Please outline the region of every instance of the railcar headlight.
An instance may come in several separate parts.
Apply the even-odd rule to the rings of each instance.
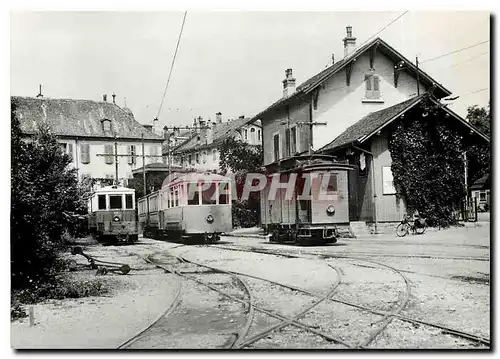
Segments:
[[[208,223],[212,223],[214,221],[214,217],[210,214],[206,217],[206,219]]]
[[[118,216],[114,216],[113,221],[115,222],[119,222],[120,221],[120,217]]]
[[[334,215],[335,213],[335,207],[333,205],[329,205],[326,210],[327,214],[330,215]]]

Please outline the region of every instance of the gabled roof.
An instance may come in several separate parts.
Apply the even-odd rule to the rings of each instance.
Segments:
[[[131,111],[125,108],[123,109],[112,103],[87,100],[39,98],[11,96],[11,103],[16,105],[16,111],[20,124],[22,133],[29,135],[34,134],[42,123],[48,124],[57,136],[113,138],[116,131],[117,138],[140,140],[143,134],[145,140],[155,140],[162,141],[162,137],[158,136],[144,128],[140,123],[135,120]],[[112,131],[103,131],[102,119],[110,119]]]
[[[316,152],[324,152],[342,148],[357,142],[362,143],[370,138],[398,118],[404,113],[419,104],[424,98],[429,100],[435,104],[440,105],[443,110],[479,136],[489,142],[490,140],[487,136],[483,134],[458,115],[445,106],[444,106],[427,94],[423,94],[384,109],[370,113],[348,128],[331,142],[320,149]]]
[[[253,117],[257,119],[270,110],[277,109],[287,104],[293,103],[311,92],[326,81],[333,75],[343,69],[366,51],[374,47],[396,62],[403,61],[405,64],[405,70],[417,74],[417,67],[409,60],[379,37],[377,37],[366,44],[356,49],[353,53],[313,76],[298,86],[295,92],[290,96],[285,98],[281,98],[264,110]],[[421,82],[435,86],[434,95],[440,98],[450,95],[451,92],[440,84],[426,73],[419,68],[418,72]]]
[[[213,141],[211,144],[207,144],[205,138],[200,138],[201,142],[198,142],[197,137],[199,134],[201,137],[201,132],[198,130],[197,132],[193,132],[190,138],[173,149],[173,151],[178,153],[192,150],[197,149],[214,146],[221,142],[243,126],[248,124],[253,119],[249,118],[239,118],[233,120],[215,124],[216,125],[212,124],[213,137]],[[166,153],[166,148],[164,145],[164,150]]]
[[[490,189],[491,185],[490,178],[490,174],[487,174],[477,180],[471,185],[469,189],[472,190]]]
[[[404,111],[414,106],[421,99],[422,95],[410,99],[387,108],[374,112],[370,113],[348,128],[330,143],[318,150],[318,152],[322,152],[333,149],[339,148],[357,141],[378,129],[390,120]]]

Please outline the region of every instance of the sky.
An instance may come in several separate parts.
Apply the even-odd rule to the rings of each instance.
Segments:
[[[295,11],[197,11],[188,11],[172,75],[162,108],[158,113],[184,15],[183,11],[165,12],[110,11],[92,12],[31,12],[13,11],[10,15],[10,95],[23,96],[37,96],[40,83],[45,97],[101,100],[104,93],[111,102],[111,93],[116,92],[117,105],[130,107],[139,123],[148,124],[158,115],[161,125],[191,125],[194,117],[215,118],[215,113],[221,111],[224,119],[255,115],[282,96],[282,82],[287,68],[292,68],[298,85],[323,69],[330,62],[332,54],[340,61],[344,54],[342,40],[345,36],[345,26],[351,25],[359,46],[405,11],[317,11],[313,12]],[[488,104],[490,93],[490,46],[489,42],[450,55],[446,54],[490,39],[490,14],[486,12],[414,11],[408,12],[377,35],[413,62],[418,55],[423,70],[459,97],[449,107],[464,117],[467,107],[474,105],[484,106]]]

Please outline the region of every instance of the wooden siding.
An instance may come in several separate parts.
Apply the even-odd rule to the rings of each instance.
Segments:
[[[391,166],[392,161],[388,147],[388,134],[384,131],[380,136],[374,136],[371,142],[371,150],[374,156],[375,180],[375,191],[377,195],[376,206],[376,218],[378,222],[384,222],[401,221],[406,211],[404,202],[400,197],[395,194],[383,194],[383,179],[382,168],[385,166]]]

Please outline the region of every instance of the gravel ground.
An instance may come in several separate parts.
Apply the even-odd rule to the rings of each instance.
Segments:
[[[438,324],[489,338],[490,293],[489,226],[472,226],[438,231],[433,229],[424,235],[399,238],[392,234],[353,239],[342,239],[336,245],[303,247],[271,244],[260,238],[238,237],[226,237],[219,244],[182,246],[178,244],[144,239],[134,246],[88,246],[85,251],[98,259],[129,264],[133,269],[128,276],[109,275],[100,277],[113,283],[113,291],[106,297],[46,302],[35,306],[36,325],[30,328],[26,319],[11,324],[13,347],[21,348],[114,348],[152,322],[171,305],[179,279],[182,286],[181,302],[167,317],[163,317],[129,347],[133,349],[214,349],[226,347],[236,339],[236,334],[247,322],[250,316],[247,307],[191,280],[182,279],[157,269],[141,260],[148,256],[240,299],[248,299],[243,286],[231,275],[211,272],[194,264],[180,263],[168,254],[181,255],[186,259],[222,269],[260,277],[312,292],[317,296],[324,296],[335,288],[332,299],[389,312],[399,308],[407,296],[409,300],[401,315]],[[332,342],[318,335],[292,325],[271,332],[244,349],[344,349],[366,343],[368,348],[415,349],[476,349],[484,346],[444,333],[438,328],[405,322],[396,318],[384,323],[384,317],[339,302],[326,300],[297,320],[345,343]],[[249,287],[256,305],[282,316],[293,317],[318,301],[318,297],[299,292],[258,279],[240,276]],[[256,310],[246,339],[281,321]],[[78,262],[83,265],[87,261],[79,257]],[[251,249],[270,253],[254,253]],[[82,275],[94,275],[92,270]]]
[[[98,278],[112,288],[111,293],[100,297],[88,297],[76,299],[52,300],[34,305],[35,325],[30,328],[28,317],[11,323],[11,346],[16,349],[111,349],[116,348],[130,337],[150,324],[166,309],[173,298],[178,279],[148,265],[136,256],[116,256],[115,251],[124,251],[124,247],[112,247],[93,246],[84,248],[84,252],[104,260],[130,264],[132,271],[126,276],[109,274]],[[86,270],[72,275],[85,279],[96,279],[95,270]],[[80,256],[71,256],[81,265],[87,264],[87,260]]]

